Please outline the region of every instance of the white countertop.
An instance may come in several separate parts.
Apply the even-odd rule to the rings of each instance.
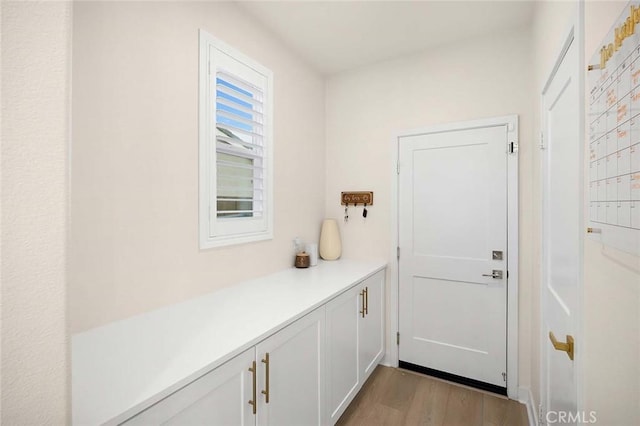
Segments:
[[[363,279],[384,268],[386,264],[382,261],[363,262],[343,260],[324,262],[320,260],[318,266],[305,269],[290,269],[213,292],[201,297],[122,320],[72,336],[72,424],[84,426],[121,422],[244,351],[290,323],[310,312]]]

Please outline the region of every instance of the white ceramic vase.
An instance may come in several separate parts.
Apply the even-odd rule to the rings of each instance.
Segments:
[[[339,230],[338,225],[335,219],[325,219],[322,224],[320,237],[319,252],[321,258],[325,260],[337,260],[341,255],[341,250],[342,250]]]

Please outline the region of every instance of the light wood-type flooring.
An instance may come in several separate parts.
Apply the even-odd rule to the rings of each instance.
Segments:
[[[350,426],[359,425],[366,426],[381,425],[398,426],[402,425],[457,426],[528,426],[526,407],[518,402],[503,397],[451,383],[409,371],[382,366],[378,366],[349,407],[338,421],[337,426]]]

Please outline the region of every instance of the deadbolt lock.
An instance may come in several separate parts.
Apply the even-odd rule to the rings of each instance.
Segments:
[[[503,260],[503,252],[501,251],[492,251],[492,260]]]

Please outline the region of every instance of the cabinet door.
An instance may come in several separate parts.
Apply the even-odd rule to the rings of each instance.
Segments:
[[[326,308],[326,355],[327,377],[327,414],[330,424],[335,424],[347,407],[359,389],[359,384],[358,364],[359,360],[358,341],[358,323],[363,307],[363,295],[361,286],[356,286],[327,303]]]
[[[258,389],[259,399],[257,419],[260,426],[272,425],[283,426],[318,425],[323,424],[324,362],[324,332],[325,310],[321,307],[293,323],[257,345],[256,350],[258,362]]]
[[[360,318],[360,329],[359,336],[360,346],[359,350],[360,354],[360,378],[363,383],[375,368],[382,358],[384,351],[384,329],[385,271],[383,270],[366,279],[360,286],[366,290],[366,313],[364,318]]]
[[[176,426],[197,425],[255,425],[255,418],[252,407],[248,402],[252,398],[253,384],[253,376],[249,369],[255,360],[255,350],[251,348],[152,406],[124,423],[128,426],[139,425],[172,425]]]

